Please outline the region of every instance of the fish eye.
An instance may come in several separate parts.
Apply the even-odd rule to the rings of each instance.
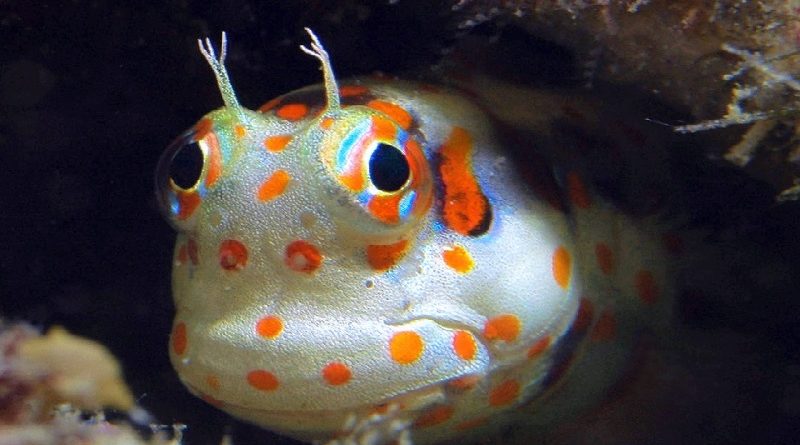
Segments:
[[[392,145],[384,143],[379,143],[370,156],[368,164],[369,177],[375,187],[380,191],[389,193],[398,191],[408,182],[410,175],[410,167],[407,159],[404,153],[398,148]]]
[[[179,188],[185,190],[193,188],[198,182],[201,176],[204,162],[204,154],[198,142],[194,140],[186,140],[178,147],[169,161],[168,172],[169,179]]]

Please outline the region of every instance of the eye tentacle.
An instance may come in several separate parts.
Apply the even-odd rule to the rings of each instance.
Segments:
[[[327,105],[329,110],[335,110],[340,108],[340,99],[339,92],[329,55],[316,35],[310,28],[304,28],[309,35],[312,41],[309,48],[304,45],[299,46],[302,51],[318,59],[321,63],[321,68],[323,72],[326,93]]]
[[[198,46],[201,53],[209,64],[214,74],[224,102],[227,107],[237,110],[238,114],[242,116],[241,112],[242,108],[238,101],[228,74],[224,64],[227,51],[227,36],[223,30],[221,37],[220,54],[218,59],[210,38],[198,39]]]

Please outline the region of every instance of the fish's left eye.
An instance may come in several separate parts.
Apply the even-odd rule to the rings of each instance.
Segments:
[[[204,161],[204,155],[197,141],[189,140],[178,147],[172,158],[168,168],[169,173],[169,177],[178,188],[182,189],[189,189],[195,186],[201,177]]]
[[[379,143],[370,156],[368,164],[369,173],[369,177],[374,186],[380,191],[389,193],[398,191],[407,183],[410,177],[410,167],[407,159],[404,153],[398,148],[392,145],[384,143]]]

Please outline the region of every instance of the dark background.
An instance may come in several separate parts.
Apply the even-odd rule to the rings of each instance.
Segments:
[[[153,192],[153,172],[159,156],[172,139],[222,102],[209,69],[197,50],[196,38],[210,36],[216,43],[222,29],[229,35],[228,68],[241,103],[251,108],[292,89],[321,81],[317,61],[300,52],[296,46],[309,40],[301,28],[311,26],[326,44],[339,77],[380,71],[395,73],[427,71],[467,33],[457,26],[463,20],[448,2],[402,1],[397,3],[360,1],[201,2],[181,1],[120,3],[103,1],[19,2],[0,1],[0,314],[10,320],[25,320],[44,328],[57,324],[106,344],[120,359],[139,403],[164,424],[189,423],[186,444],[216,444],[224,432],[234,432],[234,443],[292,443],[236,421],[186,393],[168,362],[167,339],[173,314],[169,282],[174,233],[159,215]],[[800,368],[797,364],[798,336],[796,292],[781,279],[758,276],[746,284],[756,289],[753,299],[713,310],[698,303],[688,310],[690,322],[702,327],[734,329],[769,352],[748,360],[763,360],[765,392],[755,402],[762,403],[739,439],[783,443],[793,437],[800,408]],[[723,165],[697,207],[711,210],[713,230],[730,230],[767,253],[777,275],[797,275],[798,211],[796,204],[773,206],[772,191]],[[547,61],[525,76],[542,83],[579,84],[580,71],[565,51],[509,28],[499,18],[469,32],[476,37],[529,48],[532,60]],[[730,144],[735,135],[722,135],[709,143]],[[735,230],[726,224],[735,212]],[[698,443],[707,443],[698,431]]]

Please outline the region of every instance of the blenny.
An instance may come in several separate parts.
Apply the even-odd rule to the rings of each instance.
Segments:
[[[283,95],[252,111],[239,105],[225,67],[225,34],[218,58],[209,40],[198,42],[216,77],[226,106],[208,114],[165,150],[157,171],[157,192],[164,215],[179,232],[174,253],[173,290],[177,312],[169,346],[172,363],[188,390],[232,415],[302,440],[326,440],[340,436],[348,418],[378,418],[391,407],[392,418],[406,421],[414,443],[431,443],[469,433],[473,437],[513,421],[549,425],[599,402],[625,373],[641,332],[666,325],[673,309],[663,234],[600,198],[578,165],[558,165],[552,149],[516,156],[526,141],[515,144],[488,105],[458,89],[383,77],[337,82],[328,54],[313,33],[311,45],[301,49],[321,61],[325,85],[308,87]],[[562,146],[556,149],[574,153],[580,147]]]

